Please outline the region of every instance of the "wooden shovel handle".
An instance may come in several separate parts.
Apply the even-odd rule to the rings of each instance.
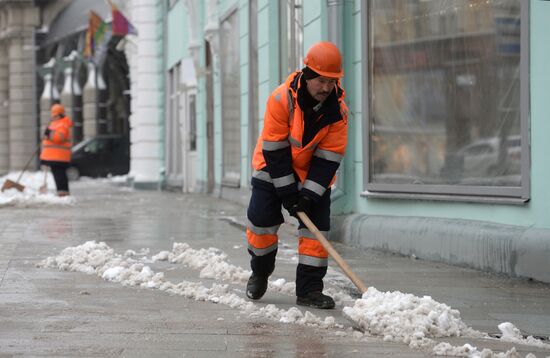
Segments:
[[[327,251],[331,257],[335,260],[338,265],[355,285],[359,290],[362,294],[366,292],[368,288],[355,274],[344,260],[333,247],[330,243],[322,234],[304,212],[297,212],[298,217],[315,236],[322,245]]]

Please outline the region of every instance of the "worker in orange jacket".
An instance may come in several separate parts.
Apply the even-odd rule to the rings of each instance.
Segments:
[[[329,42],[319,42],[310,48],[304,60],[305,68],[294,73],[269,96],[264,118],[264,126],[253,155],[252,193],[247,213],[249,224],[247,228],[248,251],[251,257],[252,274],[247,284],[246,297],[256,300],[261,298],[267,290],[268,278],[274,270],[278,243],[277,230],[284,220],[281,210],[282,205],[293,217],[298,212],[305,212],[322,233],[330,230],[330,188],[335,179],[335,174],[344,155],[347,142],[347,108],[344,102],[344,91],[339,83],[343,74],[341,54],[336,46]],[[335,308],[334,300],[323,293],[323,279],[326,274],[328,262],[328,252],[299,219],[299,260],[296,273],[296,304],[326,309]]]
[[[69,191],[68,178],[66,172],[71,160],[71,148],[72,144],[71,131],[73,124],[70,118],[66,116],[64,106],[60,104],[54,104],[51,108],[51,120],[44,132],[42,143],[42,148],[40,158],[42,165],[50,166],[55,181],[58,196],[65,196],[69,195]]]

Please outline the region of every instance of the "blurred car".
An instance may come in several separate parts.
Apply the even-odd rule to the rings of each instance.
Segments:
[[[85,140],[73,146],[72,151],[72,158],[70,167],[66,170],[69,180],[76,180],[82,176],[95,177],[106,177],[110,175],[123,175],[129,173],[129,141],[127,136],[117,135],[100,135]]]
[[[519,174],[521,171],[521,135],[513,135],[507,137],[506,141],[502,144],[505,148],[501,148],[501,143],[502,139],[498,137],[494,137],[479,139],[457,151],[457,156],[463,164],[463,176],[468,177],[491,177],[514,174]],[[500,150],[506,151],[502,161],[499,154]]]

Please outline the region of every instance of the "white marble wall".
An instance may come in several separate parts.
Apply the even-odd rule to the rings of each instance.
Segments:
[[[8,52],[9,64],[9,112],[10,170],[17,170],[22,169],[35,151],[37,147],[37,122],[35,92],[35,80],[34,76],[35,72],[33,50],[34,52],[34,44],[32,32],[26,36],[11,38]]]
[[[84,138],[89,138],[95,136],[97,133],[97,110],[98,112],[97,104],[98,92],[97,94],[96,73],[95,67],[92,63],[88,63],[88,77],[83,89],[83,134]]]
[[[163,48],[162,25],[160,20],[161,6],[161,0],[126,0],[126,13],[129,19],[137,29],[139,36],[129,36],[125,46],[125,50],[130,66],[131,88],[132,100],[131,104],[130,129],[131,150],[130,175],[135,183],[152,184],[159,183],[162,178],[160,172],[163,167],[162,149],[163,143],[162,125],[164,121],[162,108],[164,104],[164,98],[161,94],[162,90],[164,73],[163,66]]]
[[[49,123],[51,119],[51,115],[50,110],[52,104],[55,100],[59,100],[59,94],[56,88],[52,83],[52,75],[47,73],[44,77],[44,88],[42,94],[40,98],[40,127],[39,132],[41,136],[44,132],[46,127]]]
[[[0,55],[1,60],[0,89],[0,103],[2,110],[0,114],[0,150],[3,154],[0,164],[0,168],[6,165],[7,159],[10,170],[22,169],[36,150],[38,143],[38,132],[36,106],[34,53],[35,49],[34,36],[34,28],[39,22],[39,13],[33,2],[29,0],[16,2],[0,2],[0,41],[2,49]],[[6,149],[6,130],[8,144]]]

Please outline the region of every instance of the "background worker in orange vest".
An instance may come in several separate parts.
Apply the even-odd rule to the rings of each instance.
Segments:
[[[40,157],[41,164],[50,167],[55,180],[58,196],[65,196],[69,195],[69,186],[66,171],[71,160],[71,148],[72,144],[71,133],[71,128],[73,124],[70,118],[66,116],[64,107],[60,104],[54,104],[51,108],[51,120],[44,132],[44,136],[42,142],[42,149]]]
[[[322,233],[330,230],[330,187],[335,179],[335,174],[343,157],[347,141],[347,108],[344,102],[344,93],[339,80],[343,75],[341,54],[336,46],[329,42],[319,42],[310,48],[304,60],[305,68],[292,74],[269,97],[264,118],[264,126],[253,155],[252,193],[247,213],[249,224],[247,228],[248,251],[251,257],[252,274],[247,284],[246,295],[252,299],[260,299],[267,290],[269,275],[273,272],[278,245],[277,230],[284,220],[281,210],[282,205],[293,217],[298,212],[305,212]],[[299,230],[299,261],[296,272],[296,286],[297,304],[326,309],[335,308],[334,300],[323,293],[323,279],[327,271],[328,253],[311,232],[300,221]]]

